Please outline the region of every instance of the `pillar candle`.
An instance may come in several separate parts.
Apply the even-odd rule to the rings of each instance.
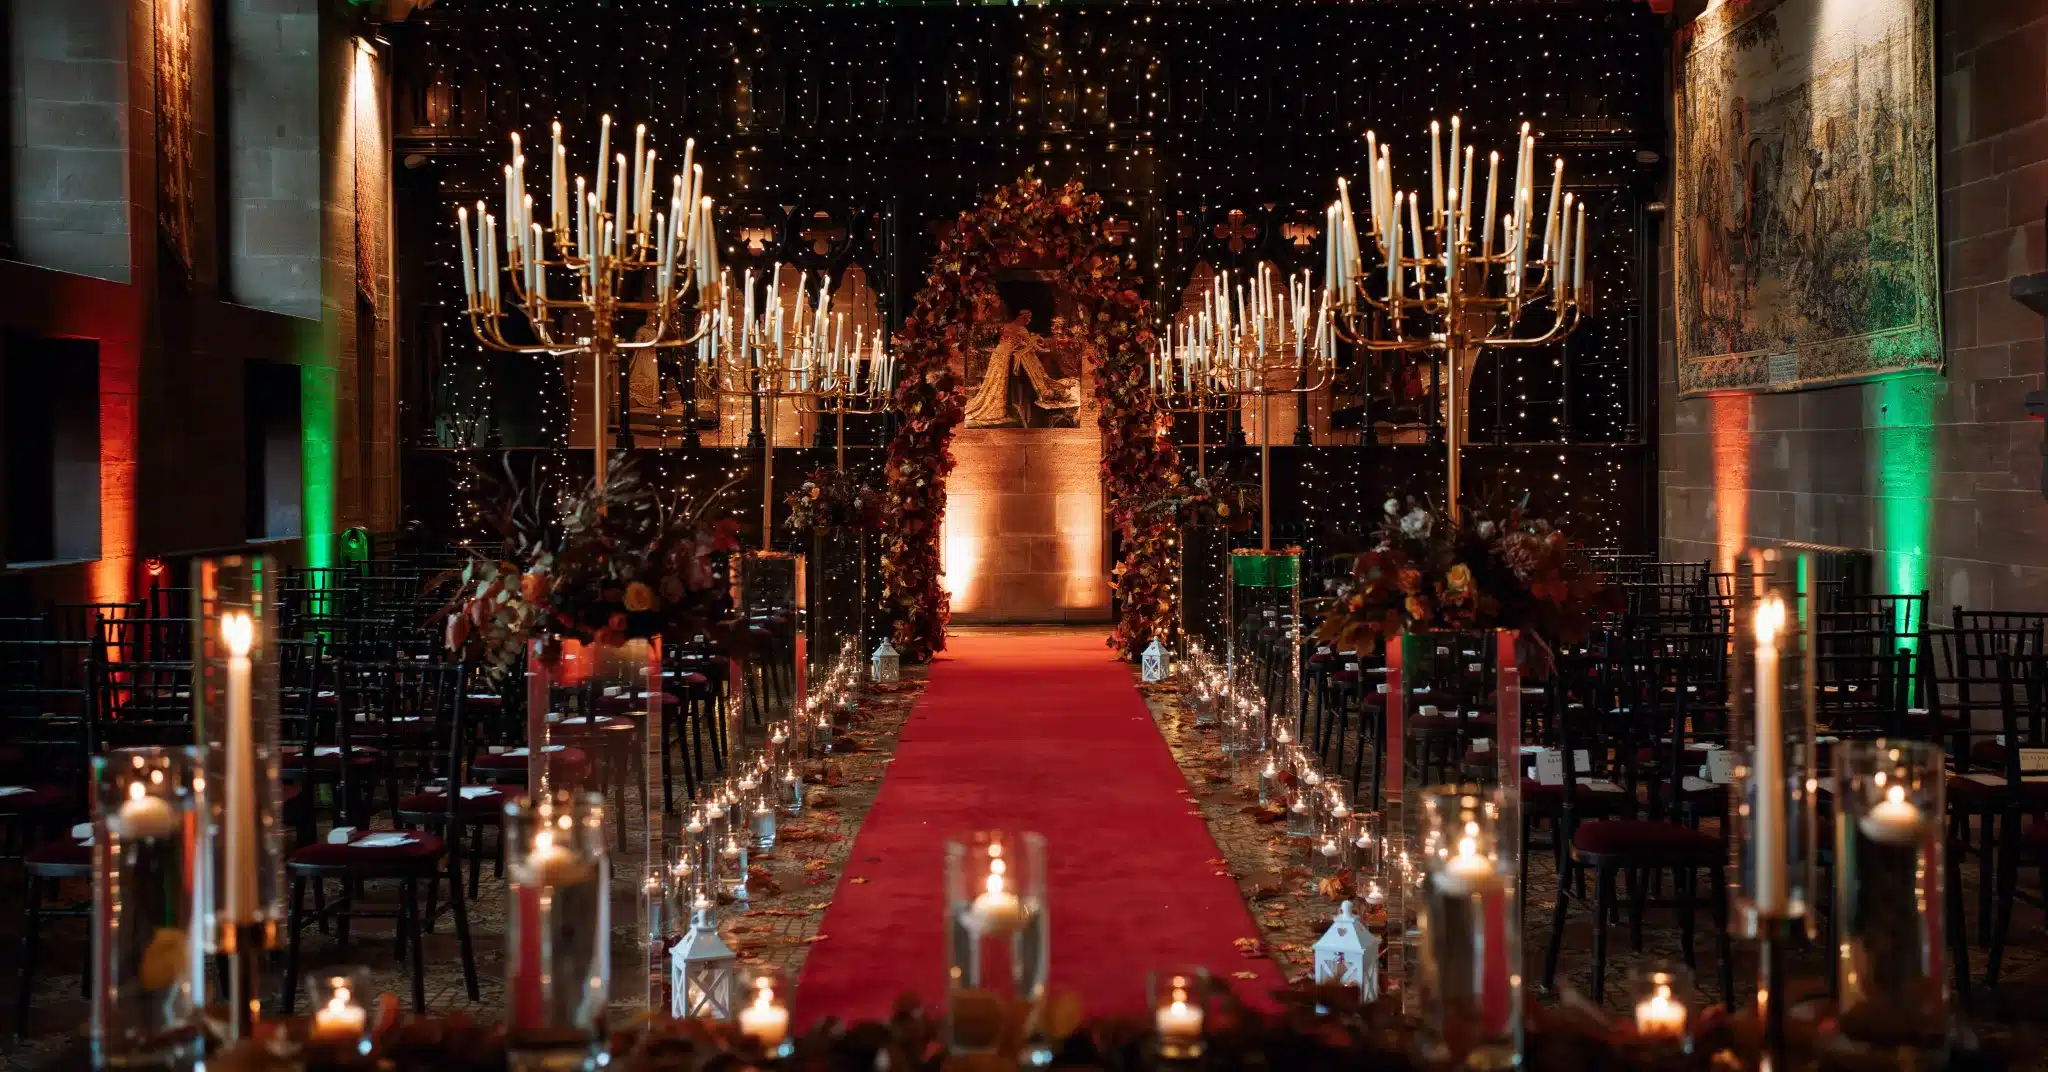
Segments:
[[[606,114],[601,116],[600,139],[597,156],[597,169],[596,181],[592,189],[602,199],[608,190],[608,167],[610,159],[609,142],[610,116]]]
[[[561,123],[555,120],[552,124],[552,149],[550,195],[550,226],[559,232],[566,228],[568,207],[566,200],[566,170],[565,151],[561,141]]]
[[[1489,153],[1489,176],[1486,189],[1481,248],[1482,256],[1490,256],[1492,251],[1499,165],[1499,155],[1497,150]]]
[[[1430,190],[1432,197],[1431,226],[1442,226],[1444,207],[1442,165],[1441,126],[1433,119],[1430,124]]]
[[[1582,200],[1579,205],[1579,213],[1575,231],[1575,246],[1572,256],[1573,273],[1572,286],[1574,300],[1583,299],[1586,249],[1586,205]]]
[[[1557,238],[1560,202],[1564,164],[1560,157],[1556,162],[1546,217],[1543,258],[1546,263],[1552,262]]]
[[[476,305],[476,283],[474,271],[468,210],[466,206],[458,209],[459,246],[461,255],[462,273],[466,299],[466,309],[473,310]]]

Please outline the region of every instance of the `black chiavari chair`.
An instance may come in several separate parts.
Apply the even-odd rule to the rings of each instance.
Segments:
[[[360,918],[394,918],[398,956],[410,962],[414,1011],[425,1010],[422,882],[431,901],[446,878],[469,998],[477,1001],[479,989],[462,881],[459,831],[464,827],[464,803],[475,799],[459,791],[469,784],[462,701],[468,684],[466,667],[452,663],[393,663],[362,679],[384,683],[376,702],[359,706],[345,698],[336,728],[343,750],[352,747],[352,721],[348,713],[361,709],[393,725],[410,726],[395,719],[415,717],[426,720],[426,732],[386,729],[389,736],[409,742],[396,746],[417,792],[393,797],[397,817],[439,829],[372,831],[359,826],[330,831],[327,838],[288,853],[285,867],[290,886],[284,1000],[287,1015],[295,1003],[301,942],[307,925],[332,918],[340,946],[349,944],[349,921]],[[396,881],[399,897],[396,907],[387,911],[365,903],[361,893],[367,881]],[[306,904],[308,885],[336,881],[338,895],[310,912]],[[343,793],[350,791],[351,767],[341,766]]]
[[[1979,819],[1979,838],[1973,849],[1979,859],[1978,924],[1980,935],[1991,932],[1999,800],[1987,788],[1985,776],[2002,770],[2002,753],[1995,739],[2004,718],[2009,690],[2001,663],[2009,658],[2022,665],[2043,653],[2043,632],[2027,623],[1957,610],[1956,621],[1971,621],[1971,626],[1931,631],[1932,658],[1924,660],[1924,701],[1929,710],[1929,736],[1945,738],[1954,774],[1949,780],[1947,798],[1954,842],[1969,846],[1969,819]]]

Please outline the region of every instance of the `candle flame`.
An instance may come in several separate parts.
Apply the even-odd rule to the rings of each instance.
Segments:
[[[1896,804],[1904,803],[1904,798],[1905,792],[1904,787],[1895,785],[1887,791],[1887,798],[1889,802]]]
[[[756,991],[752,1007],[762,1009],[772,1008],[774,1003],[774,993],[771,981],[765,978],[756,980]]]
[[[232,656],[245,657],[249,654],[253,639],[253,624],[248,613],[239,611],[224,614],[221,620],[221,635]]]
[[[1000,894],[1004,892],[1003,878],[1000,872],[992,872],[988,877],[985,884],[986,892],[990,894]]]
[[[1754,624],[1755,636],[1760,645],[1775,643],[1778,634],[1785,624],[1786,618],[1786,610],[1783,600],[1775,594],[1760,602],[1755,613]]]

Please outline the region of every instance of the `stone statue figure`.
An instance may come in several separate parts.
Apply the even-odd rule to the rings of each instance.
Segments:
[[[966,405],[965,422],[968,427],[992,427],[1008,425],[1036,426],[1042,423],[1025,406],[1047,411],[1071,412],[1079,407],[1079,380],[1075,377],[1057,377],[1048,373],[1043,356],[1048,340],[1030,330],[1031,310],[1025,308],[1003,326],[984,371],[983,379]],[[1031,397],[1017,400],[1015,413],[1012,409],[1011,373],[1020,371],[1027,376]]]

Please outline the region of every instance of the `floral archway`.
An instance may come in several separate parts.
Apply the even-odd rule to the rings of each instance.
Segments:
[[[894,643],[907,659],[924,660],[943,647],[950,606],[941,575],[941,541],[953,435],[963,421],[965,392],[954,366],[970,345],[973,325],[1001,312],[995,273],[1025,263],[1055,265],[1055,282],[1085,313],[1069,330],[1093,360],[1100,427],[1104,437],[1103,486],[1121,550],[1111,578],[1120,611],[1108,644],[1126,656],[1173,624],[1172,517],[1139,509],[1145,493],[1176,478],[1176,454],[1167,437],[1172,415],[1157,405],[1147,381],[1147,361],[1155,345],[1149,304],[1127,282],[1102,230],[1102,199],[1072,180],[1056,188],[1029,174],[989,194],[942,234],[932,268],[898,339],[899,380],[892,403],[901,418],[886,461],[887,505],[895,527],[885,536],[881,569]]]

